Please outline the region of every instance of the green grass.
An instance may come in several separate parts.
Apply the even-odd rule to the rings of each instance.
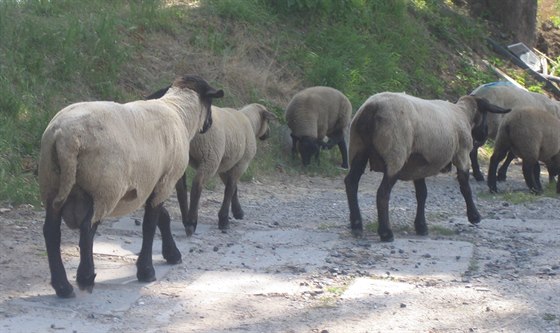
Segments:
[[[38,203],[38,187],[35,173],[41,135],[48,122],[57,111],[74,102],[93,100],[111,100],[123,102],[139,98],[167,84],[177,75],[194,72],[208,78],[211,83],[226,91],[226,96],[218,105],[239,107],[254,102],[264,104],[280,118],[270,140],[259,143],[257,156],[241,180],[257,179],[278,172],[338,177],[346,171],[339,169],[340,155],[337,149],[321,152],[320,163],[305,168],[287,152],[279,135],[284,109],[290,96],[303,87],[314,85],[328,85],[344,91],[356,110],[368,96],[381,91],[404,91],[421,97],[454,99],[489,79],[487,71],[470,62],[467,45],[476,44],[483,33],[479,24],[457,11],[449,1],[419,0],[366,0],[344,1],[316,0],[202,0],[189,6],[182,3],[175,5],[159,0],[131,1],[72,0],[0,0],[0,161],[0,203]]]
[[[496,194],[486,192],[486,191],[478,194],[479,198],[487,200],[502,200],[508,202],[512,204],[517,204],[530,203],[535,201],[544,196],[545,197],[558,198],[558,194],[556,192],[556,185],[553,183],[543,183],[543,193],[540,195],[536,195],[532,193],[527,190],[519,191],[510,191],[500,192]]]

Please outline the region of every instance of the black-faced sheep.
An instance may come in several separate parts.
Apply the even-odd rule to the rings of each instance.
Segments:
[[[269,121],[276,119],[275,115],[259,104],[249,104],[238,111],[234,109],[212,107],[213,126],[207,133],[196,135],[191,142],[189,164],[197,170],[192,182],[189,212],[183,212],[183,221],[188,237],[194,233],[197,225],[198,213],[198,206],[202,189],[205,183],[217,173],[225,185],[224,196],[221,208],[218,214],[219,228],[223,230],[229,227],[229,215],[230,205],[234,217],[242,220],[244,213],[239,202],[237,184],[239,179],[246,170],[257,152],[257,138],[263,140],[269,136]]]
[[[427,194],[425,178],[436,174],[454,164],[457,169],[457,175],[461,191],[466,203],[468,220],[476,225],[481,219],[474,202],[468,180],[469,174],[469,153],[472,149],[473,139],[484,140],[486,127],[485,120],[487,112],[505,112],[509,111],[493,106],[484,100],[470,96],[461,97],[456,104],[440,100],[426,100],[400,93],[381,93],[372,96],[361,106],[351,122],[349,151],[350,169],[345,179],[346,190],[350,212],[350,221],[353,234],[359,237],[363,231],[362,220],[357,195],[359,181],[368,163],[372,171],[383,172],[383,178],[377,192],[378,233],[382,241],[393,241],[393,233],[390,227],[388,205],[392,188],[397,180],[413,180],[416,192],[417,210],[414,225],[417,234],[425,236],[428,232],[425,219],[425,202]]]
[[[539,161],[544,162],[548,169],[557,172],[560,167],[560,119],[541,109],[530,107],[520,107],[514,109],[502,119],[495,142],[493,155],[491,156],[488,174],[488,185],[491,192],[497,193],[496,178],[496,171],[498,163],[511,151],[522,160],[523,175],[527,185],[532,192],[539,194],[543,192],[540,180],[540,172]],[[560,194],[560,182],[556,183],[556,191]]]
[[[347,168],[348,164],[346,140],[352,112],[352,105],[346,96],[334,88],[318,86],[305,89],[297,93],[290,102],[285,113],[287,124],[291,131],[292,143],[292,155],[296,156],[298,149],[304,166],[309,165],[312,157],[319,159],[319,152],[321,148],[331,148],[338,144],[342,158],[341,167]],[[325,137],[329,138],[328,142],[324,142]]]
[[[470,94],[479,97],[484,98],[493,104],[507,109],[511,109],[517,107],[535,107],[546,111],[560,119],[560,102],[554,101],[542,94],[527,91],[517,87],[508,82],[492,82],[478,87]],[[484,177],[480,170],[478,159],[478,148],[482,146],[485,142],[475,142],[473,150],[471,153],[471,161],[474,178],[479,181],[484,181]],[[499,114],[488,114],[488,138],[494,140],[498,132],[498,128],[502,119],[503,115]],[[505,161],[499,169],[497,179],[501,181],[506,179],[507,169],[512,160],[516,157],[510,151]],[[554,173],[549,169],[549,180],[554,181]]]
[[[93,239],[99,222],[105,217],[125,215],[145,204],[142,247],[136,264],[138,280],[146,282],[155,280],[155,273],[152,262],[152,246],[156,225],[162,230],[163,256],[171,264],[181,262],[181,255],[175,244],[169,228],[170,218],[162,203],[173,191],[174,186],[184,173],[189,161],[189,141],[198,132],[207,130],[211,125],[211,99],[222,97],[224,92],[213,88],[199,76],[186,76],[176,80],[161,99],[146,101],[136,101],[124,104],[100,101],[73,104],[58,112],[51,121],[42,136],[38,175],[41,195],[46,211],[46,217],[43,229],[51,275],[51,284],[59,297],[71,297],[75,294],[67,278],[60,251],[62,218],[70,228],[80,228],[80,262],[77,272],[77,282],[80,289],[93,290],[95,275],[93,253]]]

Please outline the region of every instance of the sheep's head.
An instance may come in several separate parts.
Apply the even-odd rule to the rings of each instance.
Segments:
[[[299,139],[299,150],[303,165],[307,166],[311,163],[311,159],[314,155],[318,159],[320,147],[318,140],[314,138],[308,136],[304,136]]]
[[[261,127],[257,136],[260,140],[266,140],[270,135],[270,131],[269,122],[277,119],[276,115],[271,112],[269,112],[266,108],[262,107],[260,114],[262,119],[261,126]]]
[[[213,98],[220,98],[224,96],[224,92],[220,89],[218,90],[210,86],[205,80],[198,76],[194,75],[187,75],[174,81],[173,86],[182,89],[189,89],[195,91],[199,96],[201,104],[205,107],[206,111],[205,119],[200,133],[204,133],[211,127],[212,123],[212,118],[211,107]]]
[[[476,97],[472,96],[476,102],[476,106],[477,112],[476,112],[472,130],[472,136],[474,141],[476,145],[482,145],[486,140],[488,135],[487,112],[501,114],[507,113],[511,111],[511,109],[505,109],[498,106],[490,103],[484,98]]]

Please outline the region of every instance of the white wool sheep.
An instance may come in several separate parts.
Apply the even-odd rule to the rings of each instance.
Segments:
[[[186,76],[176,80],[161,99],[146,101],[136,101],[124,104],[101,101],[77,103],[64,108],[53,117],[42,136],[38,175],[41,195],[46,211],[44,234],[51,273],[51,284],[59,297],[74,297],[73,289],[67,278],[60,254],[61,219],[70,227],[80,229],[80,262],[77,273],[77,283],[81,289],[92,290],[95,277],[92,249],[94,236],[99,222],[106,217],[127,214],[145,205],[142,248],[137,261],[137,278],[141,281],[155,281],[155,273],[152,263],[152,245],[156,224],[162,230],[164,258],[170,263],[181,262],[181,255],[176,247],[169,229],[169,216],[163,205],[188,165],[189,141],[199,131],[206,131],[212,123],[211,112],[212,98],[223,97],[223,91],[214,89],[199,76]]]
[[[560,119],[560,102],[553,100],[542,94],[527,91],[516,86],[508,82],[492,82],[477,87],[470,95],[484,98],[492,104],[508,109],[516,107],[535,107],[546,111]],[[478,159],[478,148],[482,146],[485,142],[475,142],[471,157],[473,176],[477,181],[484,181],[484,177],[480,170]],[[498,132],[498,128],[502,119],[503,115],[499,114],[488,114],[488,138],[494,140]],[[505,180],[508,166],[515,157],[510,151],[506,160],[498,170],[498,180]],[[554,179],[554,173],[549,171],[549,177],[551,181]]]
[[[292,143],[292,155],[296,155],[298,148],[304,166],[308,166],[314,155],[318,162],[320,148],[331,148],[335,145],[338,145],[342,158],[342,167],[347,168],[348,164],[346,140],[352,113],[352,107],[350,102],[344,94],[334,88],[319,86],[304,89],[296,94],[289,103],[285,113],[287,124],[291,131]],[[327,143],[324,142],[325,136],[329,139]]]
[[[370,169],[379,172],[383,172],[383,178],[377,192],[378,233],[382,241],[393,241],[393,233],[390,227],[388,206],[391,190],[397,180],[413,180],[415,186],[417,202],[417,211],[414,225],[417,234],[424,235],[428,233],[425,218],[425,202],[427,194],[425,178],[437,174],[452,164],[456,166],[460,189],[466,203],[468,220],[472,223],[478,223],[481,218],[474,203],[468,179],[469,175],[469,153],[472,149],[473,139],[483,140],[485,135],[485,120],[487,112],[505,112],[509,111],[491,105],[484,100],[470,96],[461,97],[456,104],[440,100],[426,100],[400,93],[386,93],[372,95],[359,109],[351,122],[349,151],[350,169],[345,179],[346,190],[350,212],[351,229],[354,235],[361,236],[363,231],[362,220],[358,202],[357,192],[360,179],[369,161]]]
[[[213,126],[207,133],[196,135],[191,142],[189,164],[196,169],[196,173],[192,181],[190,206],[187,213],[183,215],[185,228],[188,236],[192,235],[196,229],[198,217],[198,206],[202,188],[208,179],[216,174],[219,175],[225,186],[223,202],[218,214],[219,228],[223,230],[229,227],[229,215],[230,205],[234,217],[242,220],[244,213],[239,202],[237,184],[239,179],[246,170],[257,152],[257,138],[264,140],[269,136],[269,121],[276,119],[275,115],[267,110],[264,106],[256,103],[247,105],[238,111],[234,109],[212,107],[213,121]]]
[[[488,177],[488,185],[491,192],[497,193],[496,178],[496,171],[498,163],[505,157],[508,151],[512,151],[517,156],[522,159],[522,168],[525,181],[530,190],[538,195],[543,192],[540,180],[540,174],[539,161],[543,161],[550,170],[558,171],[560,167],[560,120],[548,112],[534,107],[517,107],[503,117],[495,142],[493,155],[491,156]],[[560,193],[560,182],[557,182],[557,193]]]

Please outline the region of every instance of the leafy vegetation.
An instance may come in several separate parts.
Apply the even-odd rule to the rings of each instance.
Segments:
[[[253,102],[263,103],[282,119],[283,110],[293,93],[305,86],[328,85],[341,90],[349,97],[355,109],[371,94],[382,91],[403,91],[423,97],[455,99],[477,85],[493,79],[487,71],[471,60],[470,45],[479,44],[484,28],[464,14],[449,1],[420,0],[206,0],[174,3],[161,0],[129,1],[73,0],[0,0],[0,147],[0,202],[13,204],[26,203],[38,204],[38,192],[35,172],[41,134],[52,116],[65,105],[84,100],[113,100],[122,102],[140,98],[168,83],[174,76],[189,72],[198,73],[227,92],[221,105],[238,106]],[[276,172],[338,175],[340,156],[337,150],[321,152],[321,163],[303,171],[297,161],[293,161],[285,147],[281,121],[272,129],[276,135],[260,145],[258,156],[243,179],[249,179]]]

